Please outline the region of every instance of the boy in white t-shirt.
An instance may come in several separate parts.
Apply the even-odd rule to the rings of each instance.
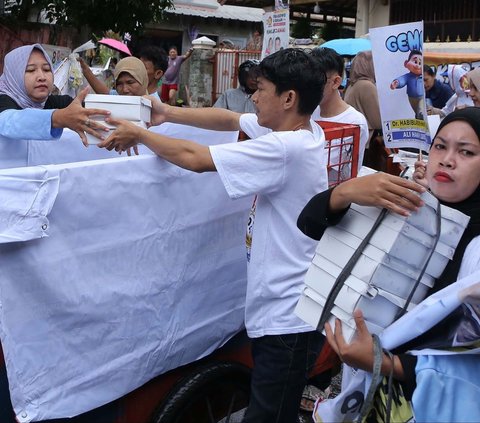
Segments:
[[[369,137],[368,124],[364,115],[351,106],[342,99],[339,92],[339,87],[341,86],[344,72],[344,62],[342,57],[332,49],[319,47],[314,49],[311,53],[327,76],[327,80],[322,99],[319,105],[312,114],[312,119],[316,121],[323,121],[360,125],[360,133],[358,163],[358,171],[362,165],[365,148]],[[342,155],[340,158],[340,147],[335,148],[335,145],[340,145],[341,140],[331,140],[330,158],[328,162],[332,165],[351,160],[352,151],[350,146],[342,148]],[[329,172],[329,179],[331,183],[339,182],[350,178],[351,170],[349,162],[348,165],[332,166]],[[347,139],[342,142],[352,142]]]
[[[245,311],[245,323],[248,335],[252,340],[253,368],[251,398],[243,422],[256,423],[292,423],[297,421],[302,392],[307,380],[307,375],[323,344],[323,336],[299,319],[293,312],[300,295],[305,274],[314,254],[316,242],[302,234],[296,227],[296,220],[303,207],[313,195],[327,188],[324,135],[320,127],[309,119],[319,101],[325,84],[325,77],[312,57],[301,50],[285,49],[268,56],[258,66],[258,90],[251,96],[256,108],[256,114],[239,114],[228,110],[215,108],[191,109],[172,107],[158,103],[153,105],[152,120],[156,125],[166,121],[219,130],[243,130],[251,139],[245,142],[206,146],[189,141],[169,138],[144,129],[125,121],[111,120],[118,127],[101,147],[124,151],[134,146],[139,140],[158,155],[177,165],[197,172],[217,171],[229,196],[234,199],[245,196],[254,196],[247,227],[247,240],[248,280]]]

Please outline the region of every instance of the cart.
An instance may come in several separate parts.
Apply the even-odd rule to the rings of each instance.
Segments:
[[[316,122],[321,126],[324,132],[326,141],[327,166],[329,183],[330,187],[337,185],[342,182],[357,176],[359,165],[358,161],[359,157],[359,149],[360,129],[358,125],[345,124],[341,123],[322,121]]]
[[[75,135],[66,132],[60,143],[28,142],[7,146],[15,149],[0,171],[0,194],[3,199],[0,234],[0,270],[1,332],[4,358],[8,371],[10,396],[4,366],[0,370],[0,423],[34,421],[120,423],[216,422],[248,405],[251,361],[249,340],[243,329],[243,302],[246,279],[243,242],[244,226],[250,205],[250,200],[230,202],[216,174],[197,175],[168,164],[145,150],[141,156],[127,158],[93,148],[86,154]],[[312,373],[317,385],[328,385],[332,372],[338,371],[338,360],[327,345],[323,350]],[[206,131],[202,138],[211,144],[231,138],[232,143],[238,135]],[[166,134],[177,137],[183,129],[172,124]],[[122,279],[132,267],[142,276]],[[154,264],[146,271],[141,270],[146,262]],[[211,301],[213,292],[220,301]],[[10,206],[21,213],[11,213]],[[15,406],[13,413],[10,395]]]

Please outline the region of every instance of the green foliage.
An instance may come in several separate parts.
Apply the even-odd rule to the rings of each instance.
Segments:
[[[329,21],[323,26],[322,31],[322,38],[326,41],[339,38],[341,37],[341,32],[342,28],[340,23],[335,21]]]
[[[313,30],[312,25],[311,27],[310,20],[306,17],[300,17],[295,23],[292,27],[291,32],[291,36],[294,38],[300,39],[305,38],[309,38],[312,36]]]
[[[111,29],[120,33],[128,32],[133,33],[140,32],[145,24],[157,22],[163,18],[163,10],[173,5],[172,0],[147,0],[146,2],[134,0],[15,0],[17,4],[11,12],[20,20],[26,20],[30,12],[42,10],[46,12],[47,19],[51,22],[56,21],[60,25],[70,25],[78,28],[87,25],[94,30],[106,30]]]
[[[108,59],[115,56],[118,58],[118,53],[106,46],[99,44],[97,44],[96,54],[95,59],[96,64],[103,66],[107,63]],[[120,34],[115,32],[111,30],[107,30],[103,35],[99,36],[96,33],[92,34],[92,40],[97,43],[100,39],[105,38],[114,39],[122,42],[122,38]]]

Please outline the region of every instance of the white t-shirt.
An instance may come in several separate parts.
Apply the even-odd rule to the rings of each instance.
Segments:
[[[333,117],[324,118],[320,116],[320,107],[318,106],[312,114],[312,120],[317,121],[321,121],[334,122],[359,125],[360,127],[359,153],[358,170],[362,166],[365,148],[367,144],[369,136],[368,124],[364,115],[351,106],[350,106],[343,112]],[[333,147],[330,151],[330,157],[329,164],[332,165],[340,163],[340,148]],[[350,178],[350,166],[345,166],[340,169],[342,175],[341,180]],[[342,162],[350,160],[351,154],[350,148],[343,148],[342,155]],[[336,167],[332,167],[333,172],[329,174],[329,178],[332,182],[337,180],[336,172],[340,168]],[[342,141],[339,139],[330,141],[331,146],[339,145]],[[344,141],[350,142],[347,137]],[[346,153],[347,157],[344,156]]]
[[[304,235],[296,226],[298,215],[311,197],[327,188],[327,178],[323,130],[314,123],[313,133],[307,130],[274,132],[259,126],[255,114],[243,114],[240,119],[241,129],[253,139],[243,142],[210,146],[210,151],[217,170],[229,196],[235,198],[256,194],[247,224],[247,235],[248,281],[245,314],[245,323],[249,337],[255,337],[311,331],[311,327],[296,316],[294,310],[300,296],[305,274],[313,257],[317,242]]]

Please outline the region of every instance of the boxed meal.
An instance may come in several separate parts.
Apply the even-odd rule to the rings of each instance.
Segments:
[[[111,130],[108,132],[100,131],[96,131],[99,133],[105,136],[105,140],[112,134],[116,127],[107,123],[103,121],[102,121],[98,123],[100,123],[104,126],[108,127]],[[96,145],[103,141],[103,140],[100,139],[90,134],[86,133],[85,134],[89,145]],[[145,129],[147,128],[145,122],[141,121],[129,121],[132,123]]]
[[[334,316],[341,320],[346,341],[350,341],[356,331],[352,313],[357,308],[362,309],[367,325],[377,331],[390,325],[404,307],[412,292],[413,296],[410,300],[409,309],[422,300],[433,285],[435,278],[440,276],[448,262],[453,256],[456,247],[470,218],[456,210],[440,205],[430,193],[421,194],[426,205],[408,217],[387,213],[355,261],[334,301],[334,305],[328,316],[330,322]],[[318,329],[325,304],[340,275],[370,231],[381,212],[380,208],[352,205],[339,224],[326,230],[317,247],[315,255],[305,277],[305,289],[295,310],[298,316]],[[426,272],[421,273],[426,264]]]
[[[139,96],[104,95],[102,94],[88,94],[85,99],[85,108],[93,108],[107,110],[111,112],[111,117],[117,119],[123,119],[133,121],[151,122],[151,111],[152,105],[149,99]]]

